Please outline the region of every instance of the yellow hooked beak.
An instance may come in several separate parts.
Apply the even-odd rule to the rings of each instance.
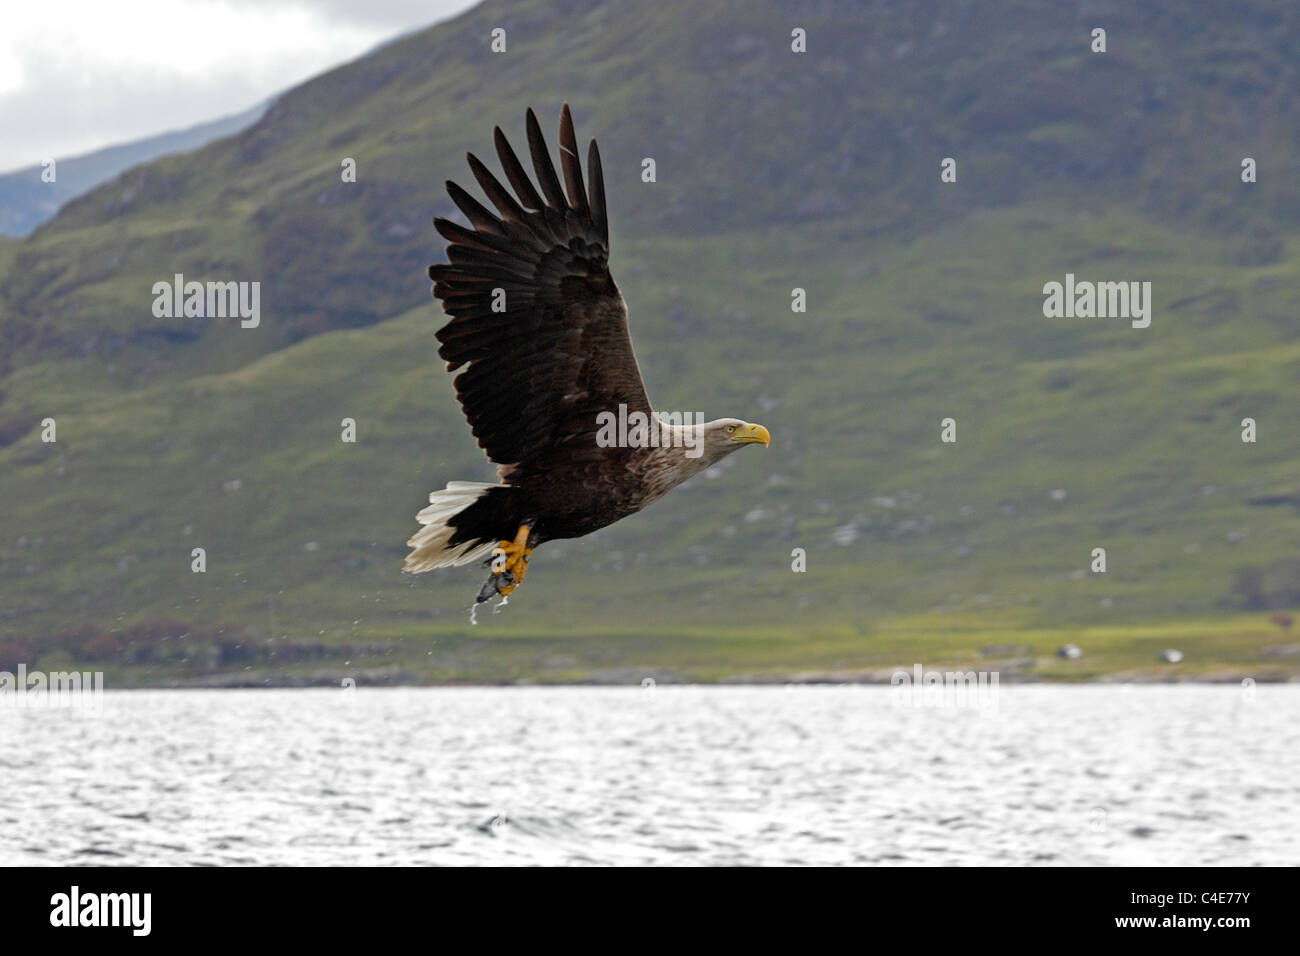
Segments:
[[[760,443],[766,446],[770,446],[770,433],[764,426],[757,424],[746,424],[737,427],[735,432],[731,436],[732,441],[747,443]]]

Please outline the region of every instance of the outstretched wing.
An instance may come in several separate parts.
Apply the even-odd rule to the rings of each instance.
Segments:
[[[439,217],[434,225],[448,241],[448,263],[429,267],[434,293],[452,319],[436,333],[449,372],[465,366],[455,380],[456,395],[482,449],[506,473],[525,470],[565,446],[577,453],[594,448],[598,412],[617,411],[619,404],[650,415],[650,407],[629,337],[625,305],[608,269],[608,228],[602,169],[595,140],[588,150],[589,186],[585,188],[569,106],[563,105],[559,133],[562,187],[533,110],[526,112],[529,148],[541,195],[535,187],[498,126],[493,134],[498,158],[515,194],[511,195],[472,153],[467,156],[473,175],[498,212],[496,216],[453,182],[447,182],[448,194],[469,220],[471,229]]]

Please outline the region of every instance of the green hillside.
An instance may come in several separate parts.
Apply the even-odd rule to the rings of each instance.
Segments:
[[[98,662],[132,681],[221,680],[370,671],[375,679],[558,679],[856,673],[902,664],[1002,660],[988,645],[1016,646],[1003,670],[1068,679],[1151,670],[1174,676],[1289,675],[1300,663],[1270,612],[1300,604],[1300,359],[1296,80],[1300,11],[1270,1],[1194,13],[1174,0],[1082,17],[1028,3],[921,15],[927,4],[685,4],[491,3],[285,93],[253,129],[198,151],[141,166],[79,200],[23,242],[0,241],[0,661]],[[586,539],[545,545],[509,606],[468,623],[477,568],[407,578],[398,572],[416,509],[445,480],[491,478],[458,413],[431,334],[441,321],[422,270],[441,253],[429,217],[451,212],[441,180],[467,181],[463,150],[489,155],[492,124],[521,139],[524,106],[550,116],[571,102],[581,137],[599,137],[610,193],[614,260],[650,395],[659,408],[745,417],[770,427],[774,446],[737,455],[645,512]],[[262,281],[262,323],[153,317],[151,285],[179,271],[190,278]],[[1042,285],[1065,277],[1152,282],[1154,319],[1146,330],[1122,320],[1044,318]],[[1066,640],[1086,647],[1080,663],[1051,657]],[[508,53],[488,53],[488,32],[507,28]],[[1106,26],[1108,53],[1089,53],[1089,31]],[[1240,182],[1242,156],[1258,159],[1259,183]],[[1182,665],[1154,663],[1166,645],[1188,652]],[[957,158],[958,182],[939,183],[939,161]],[[808,29],[808,54],[789,51],[794,26]],[[357,159],[358,183],[340,182],[342,158]],[[807,289],[808,313],[791,313],[793,287]],[[357,444],[340,441],[341,419],[357,420]],[[192,548],[207,549],[207,573],[191,573]],[[1095,547],[1107,549],[1106,574],[1088,571]],[[957,443],[940,442],[940,421],[956,419]],[[1244,417],[1258,421],[1258,442],[1240,441]],[[645,156],[656,158],[657,183],[640,181]],[[807,550],[807,573],[791,572],[793,548]],[[41,442],[44,418],[56,419],[57,442]]]

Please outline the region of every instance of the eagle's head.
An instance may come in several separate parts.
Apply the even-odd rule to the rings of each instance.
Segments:
[[[759,443],[767,447],[770,443],[770,433],[764,426],[732,418],[723,418],[706,423],[703,427],[703,453],[701,457],[708,462],[714,462],[749,444]]]

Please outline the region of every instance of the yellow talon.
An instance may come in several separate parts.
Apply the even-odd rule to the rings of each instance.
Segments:
[[[492,552],[492,564],[491,569],[494,575],[509,573],[513,582],[497,588],[498,593],[504,597],[509,595],[522,581],[526,573],[528,559],[532,551],[527,545],[530,530],[527,525],[521,525],[514,540],[501,540]]]

